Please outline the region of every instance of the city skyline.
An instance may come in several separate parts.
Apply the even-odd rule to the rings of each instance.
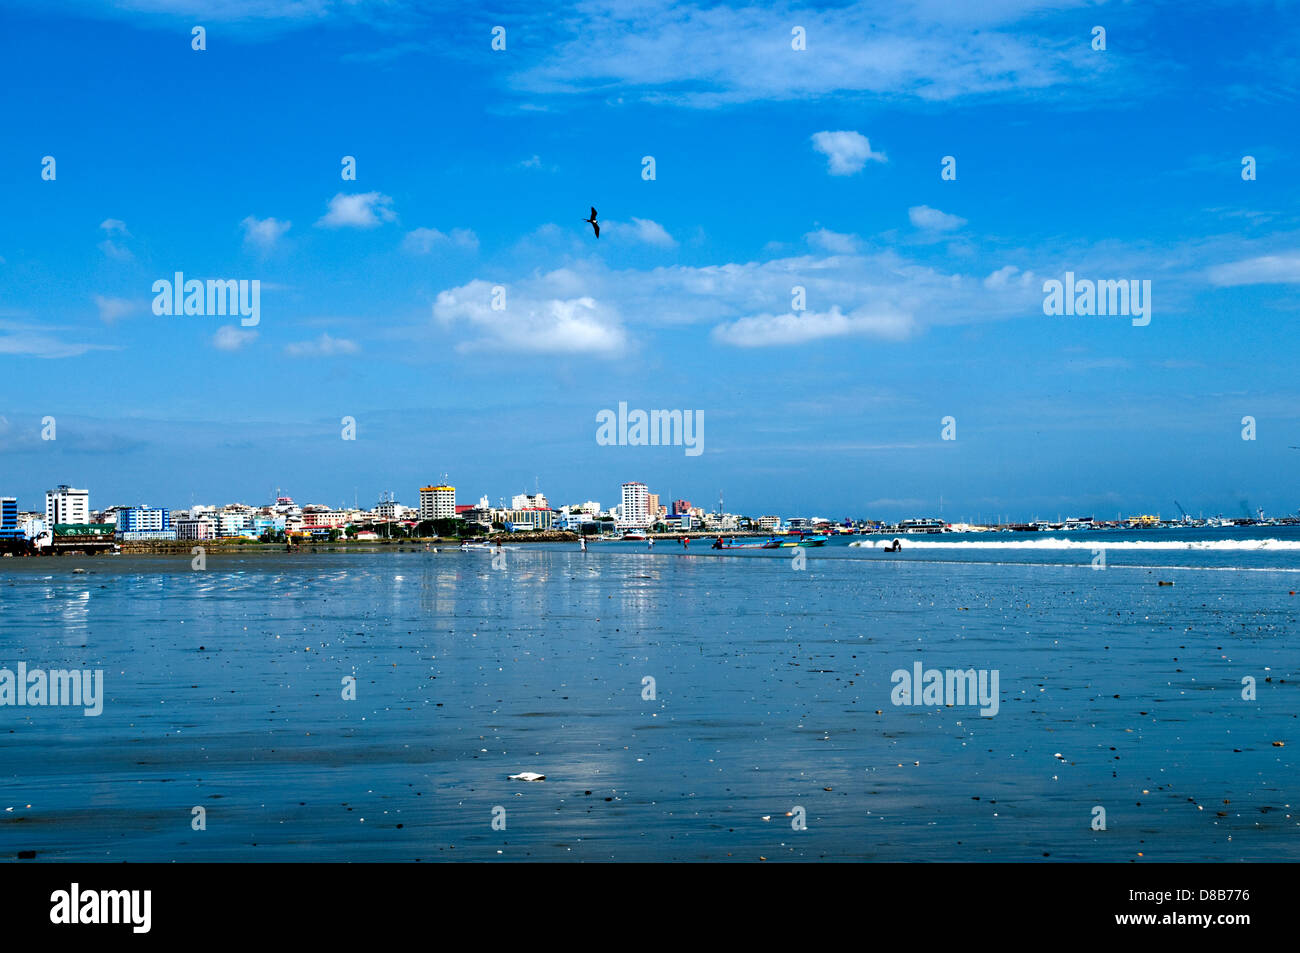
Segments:
[[[12,103],[4,161],[9,187],[0,221],[0,451],[6,492],[30,499],[61,479],[121,500],[256,499],[279,484],[305,499],[375,499],[382,490],[423,485],[436,467],[475,487],[546,486],[554,499],[581,499],[632,474],[669,497],[726,498],[736,511],[962,515],[1141,512],[1295,512],[1300,416],[1295,320],[1300,267],[1295,99],[1297,19],[1277,16],[1264,40],[1237,4],[1147,5],[1005,3],[969,15],[917,2],[819,11],[652,5],[644,18],[578,5],[553,18],[519,5],[488,17],[398,3],[326,5],[309,17],[294,5],[238,5],[205,18],[180,5],[129,11],[88,0],[52,22],[33,4],[10,1],[0,71],[13,89],[39,75],[44,94]],[[697,457],[676,446],[602,445],[599,415],[620,404],[707,413],[707,439]],[[258,317],[156,314],[156,282],[258,282]],[[1146,315],[1046,314],[1049,283],[1131,283]],[[409,113],[408,90],[438,90],[437,121]],[[165,116],[190,116],[185,132],[158,137]],[[667,61],[640,45],[658,40],[683,52]],[[580,219],[600,208],[600,239]],[[202,22],[207,45],[192,49],[191,28]],[[491,48],[496,24],[505,25],[506,49]]]
[[[113,512],[150,511],[166,514],[219,513],[230,508],[261,511],[291,506],[299,511],[324,509],[336,513],[373,515],[377,521],[420,521],[461,517],[466,510],[489,510],[495,513],[541,510],[559,515],[587,512],[597,516],[618,517],[620,524],[636,525],[633,520],[643,516],[652,521],[683,514],[727,516],[745,519],[824,520],[834,523],[848,522],[935,521],[947,525],[1001,525],[1039,523],[1071,523],[1078,520],[1110,521],[1109,513],[1058,512],[1054,518],[1037,513],[1028,518],[1000,512],[958,516],[915,512],[905,518],[887,517],[883,514],[854,512],[835,515],[826,509],[795,512],[772,510],[747,510],[725,507],[721,495],[717,507],[696,505],[677,496],[665,504],[666,494],[653,492],[639,480],[622,482],[619,502],[603,508],[594,498],[553,504],[540,490],[512,495],[508,506],[502,494],[493,505],[490,494],[480,494],[474,504],[457,502],[455,485],[426,486],[418,488],[414,505],[402,502],[394,491],[381,491],[374,503],[342,500],[336,505],[320,499],[296,499],[281,486],[263,503],[228,498],[178,505],[148,500],[115,501],[98,508],[89,505],[89,489],[60,484],[43,493],[46,523],[94,522],[89,517]],[[1157,510],[1152,514],[1133,507],[1115,509],[1116,522],[1137,519],[1172,523],[1209,519],[1295,519],[1291,511],[1267,512],[1262,506],[1250,511],[1242,500],[1240,512],[1190,510],[1173,499],[1174,514]],[[73,496],[77,514],[67,520],[49,518],[50,511],[59,512],[68,496]],[[43,510],[14,506],[17,514],[39,513]],[[15,495],[0,493],[0,500],[20,502]]]

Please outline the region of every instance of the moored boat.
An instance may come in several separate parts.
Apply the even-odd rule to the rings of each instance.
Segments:
[[[767,544],[762,542],[748,543],[736,543],[734,538],[724,540],[723,536],[718,538],[712,545],[711,549],[746,549],[765,548]]]

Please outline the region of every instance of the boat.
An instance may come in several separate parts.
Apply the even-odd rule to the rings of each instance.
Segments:
[[[825,545],[828,539],[826,535],[822,534],[805,536],[801,533],[796,532],[787,537],[773,537],[763,544],[763,548],[784,548],[807,547],[817,547]]]
[[[732,539],[725,540],[720,536],[712,545],[712,549],[752,549],[767,548],[767,543],[763,542],[745,543],[737,543]]]
[[[626,532],[619,538],[623,541],[647,541],[647,536],[643,533],[632,531],[634,532]]]

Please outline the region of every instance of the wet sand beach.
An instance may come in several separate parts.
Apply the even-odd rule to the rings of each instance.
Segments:
[[[1300,658],[1295,649],[1300,553],[1163,551],[1113,554],[1105,571],[1092,571],[1086,553],[990,553],[912,548],[897,557],[838,545],[808,552],[806,569],[794,570],[790,551],[751,557],[690,546],[521,546],[495,567],[490,552],[209,556],[207,571],[191,571],[188,559],[135,556],[4,561],[0,568],[0,667],[103,669],[103,714],[70,708],[0,706],[0,858],[36,850],[38,860],[465,860],[1220,861],[1300,859],[1295,752],[1300,743]],[[892,674],[920,662],[927,668],[998,671],[999,707],[991,718],[969,705],[894,705]],[[546,775],[544,782],[508,780],[524,770]],[[1256,679],[1256,699],[1242,699],[1245,676]],[[206,830],[193,830],[194,807],[205,808]],[[1105,809],[1106,830],[1092,830],[1097,806]],[[355,700],[344,700],[346,676],[355,677]]]

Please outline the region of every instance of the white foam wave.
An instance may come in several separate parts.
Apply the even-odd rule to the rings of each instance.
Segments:
[[[919,549],[954,549],[1027,550],[1091,550],[1101,549],[1118,551],[1131,550],[1212,551],[1300,551],[1300,540],[1257,539],[1201,540],[1137,540],[1119,541],[1066,539],[1052,537],[1010,541],[994,540],[931,541],[900,537],[902,550]],[[849,546],[884,549],[893,542],[889,539],[850,542]]]

